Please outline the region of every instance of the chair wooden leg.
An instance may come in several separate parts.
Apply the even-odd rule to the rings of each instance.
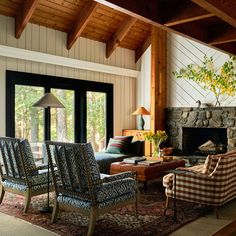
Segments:
[[[1,190],[0,195],[0,203],[1,205],[5,192],[3,185],[2,184],[0,188],[1,188],[0,192]]]
[[[218,207],[216,206],[214,206],[214,212],[216,219],[219,219],[219,214]]]
[[[55,197],[54,205],[53,210],[51,221],[51,223],[57,222],[56,221],[59,211],[59,206],[57,201],[57,197]]]
[[[87,236],[92,236],[93,234],[96,222],[98,210],[97,207],[92,207],[91,209],[89,223]]]
[[[166,196],[166,202],[164,212],[164,216],[166,216],[166,212],[169,206],[169,198],[170,197]]]
[[[165,207],[168,208],[169,206],[169,197],[167,195],[166,199],[166,203]]]
[[[25,197],[25,201],[24,208],[23,212],[26,213],[28,212],[29,207],[31,200],[31,191],[32,193],[31,189],[27,189],[26,192]]]

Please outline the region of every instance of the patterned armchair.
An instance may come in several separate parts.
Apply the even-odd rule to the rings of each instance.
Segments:
[[[55,185],[56,195],[52,218],[52,222],[55,222],[59,210],[64,209],[73,211],[77,211],[88,216],[89,218],[88,235],[92,235],[95,227],[96,220],[98,216],[116,208],[132,203],[136,203],[136,182],[133,171],[110,176],[106,174],[104,178],[101,177],[98,165],[95,159],[91,144],[73,143],[61,143],[46,141],[46,147],[50,165],[53,166],[53,160],[55,161],[57,168],[57,174],[52,171]]]
[[[31,199],[31,197],[42,194],[47,193],[48,189],[47,169],[47,165],[36,167],[31,149],[29,142],[25,139],[21,140],[20,139],[12,138],[0,137],[0,151],[1,162],[0,169],[1,179],[0,202],[1,205],[5,192],[6,191],[18,194],[25,196],[24,212],[27,212],[28,210]],[[52,191],[53,189],[51,180],[49,191]]]
[[[215,214],[217,218],[219,217],[218,212],[218,206],[220,206],[236,197],[236,151],[232,151],[224,154],[214,155],[209,155],[206,160],[204,165],[195,166],[188,168],[176,168],[178,169],[185,170],[185,173],[179,174],[176,175],[176,198],[187,201],[214,206]],[[174,174],[169,174],[163,177],[163,184],[166,188],[165,192],[167,197],[166,207],[168,207],[168,201],[169,197],[174,197]]]

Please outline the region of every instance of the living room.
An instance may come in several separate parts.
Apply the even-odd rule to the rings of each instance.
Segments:
[[[3,115],[0,118],[0,136],[14,136],[15,118],[12,105],[15,94],[11,89],[10,83],[18,78],[19,82],[14,83],[21,86],[32,86],[36,85],[53,89],[66,89],[71,90],[80,86],[89,88],[95,92],[105,93],[110,99],[103,104],[110,103],[110,110],[106,110],[109,123],[106,129],[106,145],[110,137],[122,135],[123,130],[136,130],[137,117],[131,114],[141,105],[151,112],[151,116],[144,116],[145,122],[144,130],[156,130],[165,128],[164,112],[165,108],[198,108],[197,100],[201,100],[202,107],[204,103],[214,107],[215,95],[194,82],[184,79],[177,79],[173,72],[192,63],[200,64],[205,54],[209,57],[213,56],[215,64],[220,67],[229,57],[229,53],[233,53],[232,47],[228,46],[217,49],[217,43],[215,48],[200,43],[200,39],[194,40],[179,35],[170,31],[156,29],[157,33],[151,40],[159,39],[160,44],[155,46],[156,55],[153,56],[153,49],[149,42],[137,60],[137,50],[133,50],[118,44],[110,53],[109,57],[106,57],[107,44],[98,40],[93,40],[87,36],[90,28],[86,29],[84,33],[75,39],[70,49],[67,49],[68,41],[67,34],[64,29],[60,29],[60,23],[53,28],[47,26],[49,19],[40,25],[35,19],[40,17],[40,11],[28,16],[27,24],[21,28],[21,32],[17,39],[15,33],[16,25],[13,11],[17,11],[17,4],[23,5],[22,2],[11,6],[9,1],[3,1],[0,6],[0,27],[1,31],[0,38],[0,110]],[[76,106],[72,109],[78,112],[71,120],[79,122],[74,127],[74,132],[70,141],[85,141],[86,127],[80,124],[83,117],[78,118],[80,111]],[[221,107],[236,107],[235,96],[222,96],[220,101]],[[142,41],[138,48],[150,39],[151,25],[144,21],[143,25],[147,27],[147,31],[143,29],[143,38],[137,39]],[[175,143],[180,134],[175,136],[174,131],[169,144],[178,149]],[[166,73],[165,77],[159,74],[158,70],[161,66]],[[45,1],[38,2],[41,11],[46,5]],[[49,139],[42,132],[39,142]],[[112,95],[108,95],[110,90],[105,88],[107,84],[112,86]],[[83,80],[85,84],[77,84],[74,80]],[[74,4],[73,1],[62,1],[66,4]],[[71,83],[71,85],[61,85],[64,83]],[[132,36],[131,25],[129,31]],[[143,16],[138,18],[140,22]],[[221,126],[228,129],[228,126]],[[48,1],[53,5],[53,1]],[[60,79],[60,83],[55,81]],[[58,87],[53,88],[53,84]],[[77,106],[82,105],[77,102]],[[100,144],[103,149],[104,144]],[[44,118],[40,116],[41,121]],[[104,87],[101,83],[105,83]]]

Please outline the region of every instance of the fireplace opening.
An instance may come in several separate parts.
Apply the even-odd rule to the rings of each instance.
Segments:
[[[210,154],[214,154],[223,153],[227,152],[227,129],[225,128],[191,128],[183,127],[183,135],[182,139],[183,149],[183,154],[186,155],[195,155],[206,156]]]

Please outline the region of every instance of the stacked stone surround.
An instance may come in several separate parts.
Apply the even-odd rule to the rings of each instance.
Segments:
[[[166,108],[165,113],[165,122],[166,130],[169,136],[169,145],[181,152],[182,150],[182,143],[183,127],[198,128],[196,127],[203,128],[227,128],[227,135],[228,143],[227,147],[229,151],[236,147],[236,107],[215,107],[201,108],[185,107],[187,108],[182,107],[176,108],[172,107],[170,108]]]

